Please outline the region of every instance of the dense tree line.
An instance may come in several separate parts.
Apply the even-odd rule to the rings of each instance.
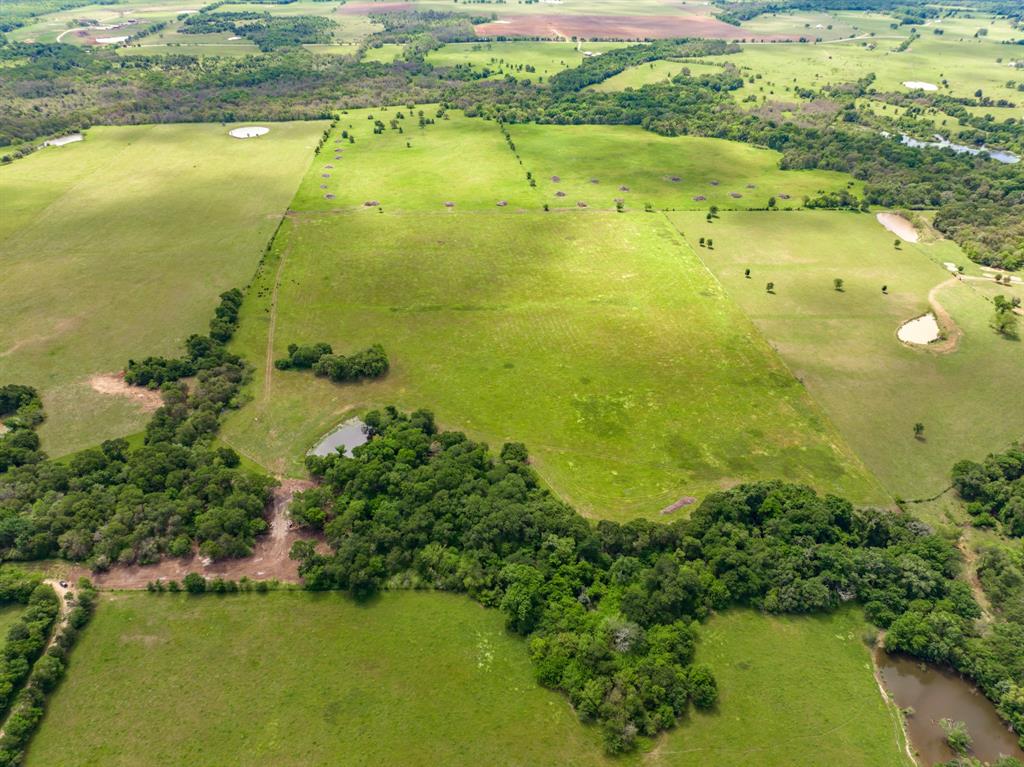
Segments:
[[[330,344],[324,343],[317,344],[300,346],[295,344],[288,345],[288,356],[275,360],[275,367],[280,370],[304,370],[311,369],[317,376],[326,377],[335,383],[352,382],[367,379],[378,378],[386,374],[389,368],[389,361],[381,344],[374,344],[366,349],[350,355],[335,355]]]
[[[967,502],[967,511],[971,516],[973,524],[980,527],[998,527],[1005,535],[1018,538],[1024,536],[1024,445],[1015,445],[1000,453],[991,454],[981,462],[963,460],[954,465],[952,472],[952,483],[959,496]]]
[[[22,584],[35,583],[26,599],[20,599],[25,589],[21,584],[12,595],[20,598],[12,600],[26,604],[25,608],[8,630],[0,660],[0,716],[6,715],[22,685],[29,676],[32,666],[44,650],[59,612],[58,598],[52,587],[42,583],[36,578],[22,574],[10,575],[5,574],[3,580],[20,579]]]
[[[54,642],[32,667],[27,683],[14,700],[12,710],[3,725],[3,734],[0,738],[0,767],[15,767],[22,763],[28,743],[43,719],[47,698],[56,688],[65,675],[70,651],[74,645],[80,631],[89,621],[95,609],[97,594],[90,581],[84,578],[79,580],[73,600],[67,604],[68,613],[66,621],[60,625]]]
[[[961,563],[956,548],[910,516],[869,509],[861,510],[834,496],[820,497],[807,487],[767,481],[708,496],[690,519],[661,524],[642,520],[589,523],[541,487],[522,444],[505,444],[498,458],[460,433],[438,432],[428,411],[404,415],[391,408],[365,416],[371,441],[355,450],[353,456],[308,457],[307,466],[324,484],[297,497],[292,511],[295,521],[323,532],[334,553],[320,556],[309,542],[296,544],[292,552],[309,589],[343,588],[365,597],[386,586],[434,588],[464,593],[504,613],[509,628],[527,637],[536,675],[542,684],[565,691],[582,720],[600,723],[609,752],[629,750],[639,734],[651,735],[672,725],[690,706],[713,707],[717,691],[710,670],[692,663],[698,623],[715,610],[739,604],[784,614],[830,610],[847,600],[859,600],[870,620],[889,631],[886,647],[944,663],[985,679],[985,691],[1002,704],[1006,691],[1021,683],[1022,645],[982,643],[973,626],[980,613],[967,584],[956,578]]]
[[[600,56],[587,59],[577,67],[564,70],[550,78],[550,89],[555,93],[577,92],[588,86],[602,82],[630,67],[660,59],[677,57],[721,55],[740,52],[740,47],[717,40],[699,40],[667,40],[607,51]]]
[[[186,556],[197,546],[203,557],[220,558],[249,555],[256,537],[268,530],[264,516],[274,480],[240,469],[240,457],[230,448],[217,446],[214,440],[223,411],[238,406],[238,394],[248,374],[248,366],[212,336],[191,336],[187,342],[186,365],[152,363],[144,369],[160,371],[164,403],[146,426],[143,446],[131,450],[124,439],[109,440],[60,462],[41,460],[0,472],[0,552],[5,559],[35,559],[58,556],[102,569],[114,563],[152,563],[166,556]],[[212,333],[235,327],[240,291],[226,291],[211,325]],[[187,386],[178,378],[195,373],[195,381]],[[152,380],[137,376],[132,382],[150,385]]]

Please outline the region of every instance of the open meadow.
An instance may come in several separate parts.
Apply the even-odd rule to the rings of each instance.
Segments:
[[[1012,403],[1024,402],[1024,344],[998,336],[989,325],[993,312],[986,281],[955,281],[944,264],[968,263],[957,247],[949,241],[894,244],[894,237],[869,214],[815,211],[789,213],[725,213],[709,225],[701,214],[669,214],[702,258],[828,414],[848,442],[893,495],[910,499],[932,496],[948,486],[950,468],[960,458],[979,459],[1019,438],[1020,418]],[[930,310],[930,299],[944,309],[962,334],[954,350],[942,353],[926,348],[910,348],[895,337],[900,324]],[[913,427],[918,421],[926,426],[922,439],[915,438]],[[714,249],[698,247],[701,236],[713,238]],[[845,281],[841,293],[832,287],[836,277]],[[1019,296],[1020,286],[1002,291]],[[768,281],[774,282],[774,293],[765,292]]]
[[[565,41],[523,41],[511,42],[481,41],[469,43],[451,43],[429,53],[426,58],[427,63],[437,66],[453,67],[461,65],[470,67],[477,71],[490,70],[492,78],[502,78],[507,74],[519,79],[544,80],[568,68],[579,66],[589,54],[599,54],[627,44],[612,42],[596,42],[580,43]],[[536,71],[530,72],[526,67],[531,67]]]
[[[615,209],[615,199],[622,199],[628,210],[642,210],[647,202],[657,209],[682,210],[706,210],[713,204],[723,210],[763,208],[773,196],[780,208],[800,207],[803,196],[846,189],[859,193],[862,186],[848,175],[827,171],[779,171],[780,153],[730,141],[690,136],[664,137],[635,126],[568,126],[523,124],[510,126],[510,133],[526,170],[533,174],[543,200],[553,208],[575,208],[581,201],[589,207]]]
[[[203,124],[92,128],[84,141],[46,149],[0,169],[0,196],[4,201],[4,215],[0,217],[0,248],[4,255],[0,277],[4,322],[0,324],[0,379],[38,387],[48,419],[39,430],[45,451],[57,456],[139,430],[149,417],[135,399],[94,391],[91,378],[120,371],[130,358],[176,353],[190,333],[204,332],[219,292],[248,283],[308,163],[325,122],[270,124],[271,133],[257,139],[239,140],[226,135],[231,126]]]
[[[871,86],[879,91],[910,92],[903,82],[921,81],[936,85],[941,93],[961,97],[973,97],[976,90],[993,99],[1020,100],[1021,93],[1006,84],[1015,77],[1008,63],[1014,56],[1014,49],[988,38],[973,38],[971,34],[961,36],[950,31],[937,36],[925,27],[920,37],[905,50],[897,50],[907,34],[901,31],[868,39],[828,44],[744,45],[741,53],[723,58],[738,66],[744,76],[762,76],[755,82],[746,84],[735,93],[738,100],[753,95],[771,100],[799,100],[795,92],[796,87],[817,89],[830,84],[853,82],[870,74],[877,76]],[[985,26],[986,22],[978,21],[978,27]]]
[[[26,761],[27,767],[160,767],[190,763],[231,765],[388,764],[601,765],[679,767],[801,764],[807,767],[904,767],[891,714],[874,685],[861,617],[849,610],[824,618],[768,618],[742,610],[713,618],[702,630],[697,659],[712,664],[722,692],[716,712],[691,716],[659,740],[647,754],[610,760],[602,755],[596,731],[580,724],[564,697],[536,686],[524,642],[504,632],[500,614],[453,595],[391,592],[362,607],[341,594],[281,593],[224,597],[117,593],[106,595],[71,660],[71,675],[56,694]]]
[[[405,132],[369,133],[362,115],[349,114],[336,131],[356,130],[355,144],[330,139],[307,176],[246,302],[234,348],[260,367],[252,388],[253,403],[227,420],[223,438],[232,446],[275,472],[301,476],[303,454],[349,412],[387,404],[434,409],[440,422],[497,446],[506,441],[525,441],[542,476],[559,495],[587,514],[617,518],[654,514],[677,501],[745,480],[784,476],[867,501],[886,502],[886,495],[668,222],[658,215],[591,210],[541,212],[538,195],[494,124],[455,116],[420,129],[407,117]],[[272,361],[285,355],[288,344],[322,342],[345,354],[381,342],[393,363],[386,378],[357,385],[336,385],[307,373],[275,370]],[[733,146],[705,139],[700,162],[712,166],[712,150]],[[738,155],[765,175],[771,156]],[[622,127],[603,131],[608,138],[618,131],[627,142],[636,134]],[[644,178],[629,170],[621,177],[643,186]],[[530,147],[544,143],[542,133],[533,131]],[[774,172],[775,180],[805,175]],[[553,128],[553,145],[565,139]]]

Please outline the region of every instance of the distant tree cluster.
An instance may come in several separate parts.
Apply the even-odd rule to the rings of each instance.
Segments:
[[[187,340],[189,368],[197,373],[192,386],[169,379],[180,371],[167,365],[161,389],[164,402],[146,427],[144,445],[132,450],[124,439],[111,440],[59,462],[38,459],[0,473],[0,554],[6,559],[35,559],[58,556],[102,569],[114,563],[152,563],[166,556],[186,556],[198,545],[201,554],[215,559],[249,555],[256,537],[268,530],[264,516],[274,480],[240,469],[240,458],[232,449],[214,445],[221,413],[238,405],[237,397],[249,371],[243,361],[225,351],[222,343],[208,336],[192,336]],[[236,322],[240,291],[227,291],[211,325],[212,330]]]
[[[182,23],[181,32],[187,34],[227,33],[245,37],[255,43],[260,50],[265,52],[287,47],[299,46],[303,44],[328,43],[332,41],[332,31],[336,25],[334,21],[323,16],[304,15],[292,16],[275,16],[265,12],[245,11],[228,12],[200,12],[187,16]]]
[[[321,556],[309,542],[295,544],[292,554],[309,589],[345,588],[365,597],[384,587],[423,587],[462,592],[504,613],[508,628],[527,637],[536,676],[542,684],[565,691],[582,720],[600,723],[609,752],[628,751],[639,737],[671,727],[690,707],[713,708],[717,689],[709,668],[692,663],[698,624],[713,611],[736,603],[782,614],[829,610],[848,600],[859,600],[871,620],[893,633],[891,647],[977,673],[982,664],[973,623],[980,613],[967,584],[955,578],[959,565],[958,551],[923,524],[907,516],[876,510],[857,510],[841,498],[817,495],[807,487],[768,481],[710,495],[690,517],[664,525],[644,520],[589,523],[541,487],[522,444],[506,444],[498,458],[460,433],[438,432],[428,411],[404,415],[392,408],[366,414],[370,442],[354,450],[354,456],[308,457],[307,466],[324,484],[295,498],[293,518],[324,533],[334,553]],[[992,667],[1003,682],[1023,682],[1007,667]],[[996,688],[985,686],[996,701]]]
[[[952,483],[957,492],[967,503],[967,509],[975,526],[988,527],[999,526],[1004,534],[1013,537],[1024,537],[1024,445],[1013,445],[1004,452],[991,454],[981,462],[963,460],[955,464],[952,471]]]
[[[301,346],[291,343],[288,348],[288,356],[275,361],[275,367],[280,370],[301,370],[312,369],[317,376],[326,377],[336,383],[353,382],[366,379],[378,378],[386,374],[389,368],[389,361],[381,344],[375,344],[366,349],[347,356],[334,354],[331,345],[326,342]]]

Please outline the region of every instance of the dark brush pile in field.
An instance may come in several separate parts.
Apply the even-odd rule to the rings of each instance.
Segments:
[[[566,692],[582,720],[599,722],[610,752],[630,750],[638,734],[651,735],[672,726],[691,706],[714,707],[717,687],[707,667],[692,664],[698,624],[713,610],[739,604],[781,614],[830,610],[847,600],[859,600],[872,622],[889,629],[888,648],[950,664],[977,677],[993,700],[1001,701],[1024,684],[1024,642],[1011,646],[978,636],[973,626],[980,613],[967,584],[955,578],[960,565],[957,549],[912,517],[875,510],[856,510],[842,498],[817,495],[807,487],[767,481],[708,496],[690,519],[661,524],[642,520],[589,523],[541,487],[521,444],[505,444],[499,458],[459,433],[437,431],[430,412],[403,415],[391,408],[365,416],[371,438],[354,456],[309,457],[308,467],[324,484],[297,496],[291,512],[296,522],[324,532],[333,554],[318,555],[310,543],[298,543],[293,551],[309,589],[344,588],[364,597],[385,586],[434,588],[464,593],[504,613],[509,628],[527,637],[538,681]]]
[[[960,461],[952,469],[952,483],[957,492],[967,503],[967,511],[971,515],[973,525],[981,527],[999,527],[1005,535],[1013,537],[1024,537],[1024,445],[1014,445],[1002,453],[991,454],[982,462],[967,460]]]
[[[280,370],[312,370],[318,376],[326,377],[335,383],[352,382],[380,377],[388,372],[389,361],[381,344],[375,344],[364,350],[347,356],[334,354],[331,345],[325,342],[311,345],[301,346],[294,344],[288,345],[288,356],[275,360],[275,367]]]
[[[165,402],[146,427],[144,445],[132,450],[124,439],[110,440],[60,462],[45,460],[41,453],[34,459],[0,474],[0,552],[4,559],[37,559],[59,556],[101,569],[115,563],[152,563],[166,556],[187,556],[198,543],[200,554],[213,558],[238,557],[250,554],[256,536],[268,530],[264,515],[274,480],[239,469],[240,458],[232,449],[213,445],[222,412],[238,406],[238,394],[249,370],[241,359],[226,352],[221,341],[208,336],[191,336],[187,343],[189,354],[183,361],[152,357],[136,368],[133,382],[150,384],[158,377]],[[236,325],[240,291],[226,291],[210,328],[221,336]],[[197,379],[190,388],[177,379],[194,373]]]

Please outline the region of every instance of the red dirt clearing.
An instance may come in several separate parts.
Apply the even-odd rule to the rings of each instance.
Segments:
[[[718,39],[785,40],[793,38],[770,36],[750,36],[745,30],[705,16],[684,15],[668,16],[649,16],[557,15],[538,14],[513,17],[474,26],[478,36],[579,37],[587,39],[632,39],[698,37]]]

